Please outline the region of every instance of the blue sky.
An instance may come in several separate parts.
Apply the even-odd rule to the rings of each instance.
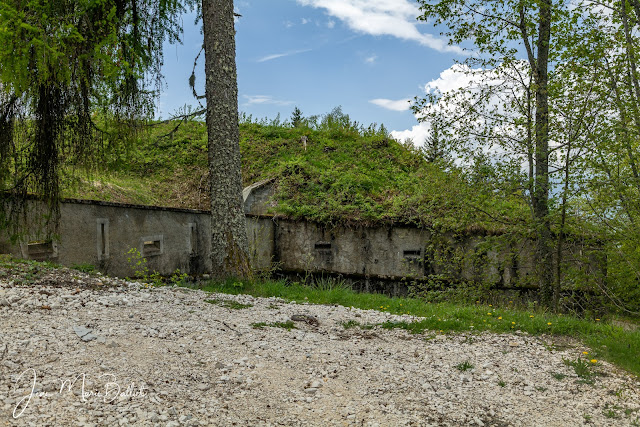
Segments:
[[[419,126],[406,101],[424,93],[425,84],[436,81],[442,82],[455,59],[464,59],[458,48],[448,46],[436,29],[415,19],[420,13],[414,0],[235,0],[235,9],[243,16],[236,21],[236,34],[239,99],[239,109],[258,118],[275,118],[279,112],[282,119],[289,118],[294,107],[298,106],[305,116],[327,113],[336,106],[342,106],[343,111],[362,124],[382,123],[398,137],[412,136],[418,145],[425,136],[425,129]],[[160,116],[166,118],[186,105],[198,106],[187,84],[196,56],[202,44],[202,35],[194,23],[194,14],[184,16],[185,32],[182,45],[165,45],[165,64],[163,70],[167,83],[159,101]],[[202,88],[204,80],[204,57],[200,58],[197,69],[197,87]]]

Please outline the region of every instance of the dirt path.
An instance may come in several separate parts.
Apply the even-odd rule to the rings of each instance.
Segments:
[[[0,283],[0,425],[39,426],[93,425],[230,426],[307,425],[424,426],[428,425],[561,426],[571,425],[620,426],[640,422],[640,388],[637,380],[600,361],[594,385],[581,383],[573,370],[562,361],[582,357],[583,348],[575,344],[552,351],[551,340],[522,334],[411,335],[399,330],[344,328],[343,323],[375,324],[391,319],[408,320],[412,317],[333,306],[318,306],[242,296],[216,295],[184,289],[150,288],[106,278],[93,278],[66,270],[56,270],[33,286],[12,286],[8,280]],[[216,298],[249,305],[243,309],[237,304],[205,302]],[[297,330],[267,324],[288,325],[293,315]]]

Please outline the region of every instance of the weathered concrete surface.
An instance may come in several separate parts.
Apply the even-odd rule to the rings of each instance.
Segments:
[[[10,245],[6,238],[0,246],[0,252],[8,253],[25,258],[48,259],[69,266],[84,264],[91,264],[108,274],[122,277],[135,275],[146,267],[148,271],[168,275],[178,270],[194,274],[201,274],[211,270],[208,256],[210,241],[210,216],[204,211],[172,209],[98,202],[68,200],[61,204],[61,218],[58,238],[49,243],[42,241],[43,237],[34,232],[22,240],[19,245]],[[137,260],[146,259],[144,265],[137,266]]]
[[[277,269],[285,273],[322,273],[337,274],[362,281],[368,291],[370,282],[401,282],[430,278],[442,278],[495,284],[504,288],[528,285],[528,278],[533,272],[533,249],[529,240],[501,241],[497,236],[440,234],[435,235],[429,230],[405,226],[366,228],[329,227],[317,223],[282,219],[267,214],[273,206],[273,187],[265,181],[244,189],[246,221],[252,267],[259,270]],[[34,232],[18,245],[12,245],[0,238],[0,253],[9,253],[26,258],[47,259],[66,265],[91,264],[107,274],[122,277],[140,276],[145,270],[169,276],[176,271],[196,275],[210,272],[211,216],[205,211],[151,207],[87,201],[68,200],[62,203],[59,239],[46,242]]]

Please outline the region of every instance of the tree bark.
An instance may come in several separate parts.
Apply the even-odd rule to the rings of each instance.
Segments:
[[[548,60],[550,45],[551,16],[552,0],[540,0],[539,5],[539,13],[536,70],[534,74],[536,86],[535,160],[536,164],[535,179],[535,188],[533,200],[533,208],[536,221],[537,235],[536,256],[541,302],[547,306],[551,303],[553,294],[552,239],[549,215],[549,173],[548,169],[549,155],[549,118],[548,95]]]
[[[208,132],[209,166],[211,189],[211,249],[212,275],[220,279],[232,277],[243,278],[249,275],[248,243],[242,197],[242,186],[238,120],[237,76],[235,58],[235,37],[233,0],[202,0],[205,60],[207,112],[206,120]]]

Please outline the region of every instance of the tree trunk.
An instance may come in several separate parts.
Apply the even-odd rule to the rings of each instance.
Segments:
[[[205,60],[208,141],[209,151],[209,168],[211,188],[211,249],[212,275],[217,278],[247,277],[249,273],[248,250],[248,243],[242,197],[241,166],[239,144],[237,80],[235,57],[235,36],[233,6],[233,0],[202,0]]]
[[[547,306],[551,303],[553,292],[552,239],[550,225],[548,199],[549,201],[549,172],[548,168],[549,146],[549,118],[548,95],[548,59],[550,44],[551,12],[552,0],[541,0],[539,4],[539,14],[536,69],[535,78],[536,87],[535,160],[536,164],[535,179],[535,190],[533,200],[533,204],[537,233],[536,258],[538,270],[538,278],[541,302]]]

